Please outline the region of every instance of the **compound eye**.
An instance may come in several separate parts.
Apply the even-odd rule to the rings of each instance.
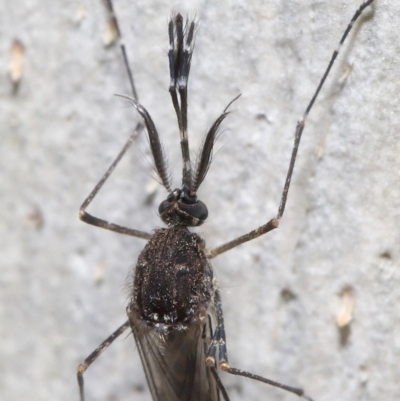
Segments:
[[[198,201],[194,204],[190,204],[180,203],[180,209],[184,211],[190,215],[190,216],[199,220],[199,224],[201,224],[207,219],[208,215],[208,210],[206,206],[203,202],[199,201]]]
[[[171,202],[169,200],[165,200],[159,205],[158,212],[161,215],[171,207]]]

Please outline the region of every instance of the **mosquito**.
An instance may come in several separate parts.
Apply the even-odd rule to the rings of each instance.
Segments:
[[[169,170],[156,126],[146,108],[139,103],[124,44],[121,48],[132,87],[132,96],[120,96],[129,101],[139,114],[142,120],[104,176],[85,200],[80,209],[79,216],[84,222],[113,231],[147,240],[147,244],[139,255],[132,279],[132,291],[127,309],[128,320],[111,335],[78,366],[77,373],[81,401],[84,401],[84,372],[114,340],[130,328],[133,334],[145,373],[153,401],[216,401],[220,400],[229,401],[229,397],[217,370],[259,381],[285,390],[311,401],[304,391],[230,366],[228,359],[221,295],[209,260],[246,242],[253,240],[277,228],[284,213],[297,153],[308,115],[329,73],[343,43],[355,22],[373,0],[366,0],[359,6],[343,34],[313,95],[301,119],[297,122],[292,153],[276,217],[252,231],[208,251],[205,241],[189,228],[201,226],[208,217],[207,207],[196,195],[206,176],[212,159],[213,149],[220,126],[228,115],[231,102],[214,122],[205,137],[196,162],[191,161],[189,149],[188,126],[188,82],[195,40],[196,22],[182,17],[179,13],[173,15],[168,24],[169,48],[168,54],[170,78],[169,91],[177,118],[182,156],[182,183],[180,187],[173,189]],[[169,194],[159,206],[158,212],[166,227],[155,230],[152,234],[105,221],[86,212],[87,208],[142,129],[146,130],[156,171],[160,181]],[[119,38],[120,33],[112,2],[108,0],[107,4],[111,21]]]

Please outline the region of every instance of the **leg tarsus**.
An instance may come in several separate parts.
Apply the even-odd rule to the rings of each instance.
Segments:
[[[124,331],[130,327],[130,323],[129,320],[122,325],[104,341],[83,361],[78,365],[77,370],[77,379],[79,388],[80,396],[80,401],[85,401],[84,392],[84,380],[83,375],[93,362],[107,349]]]

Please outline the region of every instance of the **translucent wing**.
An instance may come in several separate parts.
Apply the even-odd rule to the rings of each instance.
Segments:
[[[219,401],[219,391],[214,378],[205,363],[205,359],[210,340],[210,328],[209,323],[205,326],[195,323],[186,326],[182,329],[174,328],[168,332],[152,327],[146,327],[131,321],[131,325],[151,392],[154,401]]]

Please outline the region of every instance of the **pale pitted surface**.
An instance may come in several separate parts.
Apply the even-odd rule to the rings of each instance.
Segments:
[[[400,399],[397,364],[400,359],[399,330],[399,295],[400,191],[398,183],[400,71],[398,29],[400,6],[395,0],[376,0],[370,17],[356,27],[306,125],[284,218],[279,229],[212,261],[221,289],[230,362],[233,366],[304,388],[315,400]],[[1,234],[0,317],[0,398],[10,401],[79,400],[74,368],[126,319],[125,308],[128,291],[122,285],[145,242],[85,225],[78,220],[78,208],[128,138],[136,121],[136,113],[112,94],[130,92],[118,48],[103,49],[102,42],[106,16],[101,2],[16,1],[0,5],[2,39],[0,153]],[[292,145],[295,126],[359,0],[292,2],[269,0],[261,2],[191,2],[190,7],[179,2],[143,1],[116,3],[141,102],[147,108],[160,131],[177,184],[181,170],[178,128],[168,94],[167,42],[166,27],[171,10],[195,13],[200,20],[189,86],[189,133],[193,149],[230,100],[242,93],[226,120],[216,149],[221,148],[199,192],[209,211],[208,222],[200,228],[209,246],[216,246],[258,226],[275,216]],[[151,168],[140,152],[150,159],[145,138],[123,161],[87,212],[144,231],[163,226],[155,212],[165,193],[160,186],[153,201],[143,190],[150,181]],[[86,374],[87,399],[150,400],[133,339],[117,340]],[[293,396],[238,377],[223,377],[232,400],[297,399]],[[335,318],[340,308],[340,292],[347,286],[354,287],[355,311],[347,346],[341,348]],[[10,46],[15,36],[26,46],[25,67],[19,93],[12,96],[6,70]],[[38,205],[45,221],[41,229],[34,228],[27,218]],[[352,65],[344,78],[347,62]]]

